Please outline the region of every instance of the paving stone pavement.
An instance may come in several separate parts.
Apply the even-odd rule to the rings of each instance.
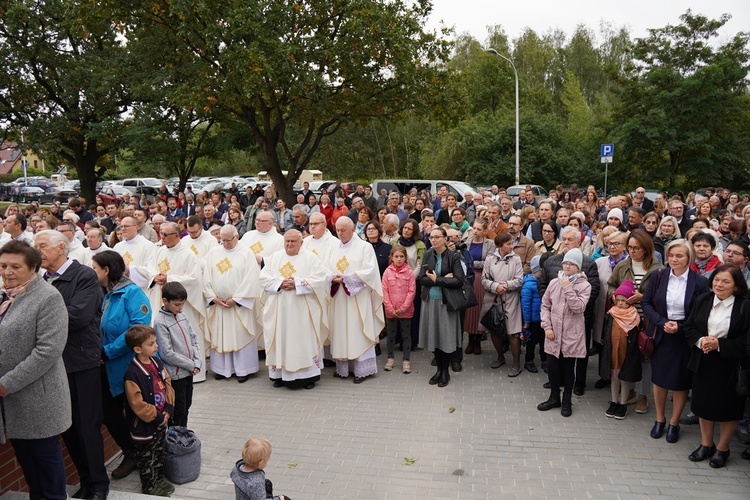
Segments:
[[[535,405],[547,398],[549,392],[541,387],[547,375],[524,372],[517,378],[507,378],[508,365],[494,371],[488,367],[494,357],[488,341],[482,356],[466,355],[463,373],[452,373],[450,386],[441,389],[426,383],[436,368],[430,366],[430,354],[422,350],[412,354],[412,374],[382,371],[386,355],[378,356],[379,374],[360,385],[333,377],[333,369],[326,369],[314,390],[273,388],[265,368],[243,385],[233,380],[214,381],[213,377],[196,386],[189,424],[202,441],[202,473],[196,482],[177,486],[173,498],[234,499],[229,473],[247,439],[256,435],[268,439],[275,447],[265,476],[274,482],[276,494],[287,494],[293,499],[361,499],[634,498],[691,498],[750,499],[750,462],[739,458],[744,447],[735,437],[727,467],[719,471],[686,458],[700,442],[698,426],[683,426],[680,441],[674,445],[648,437],[655,417],[652,406],[645,415],[634,414],[632,405],[624,421],[604,417],[610,389],[595,390],[597,357],[589,364],[588,389],[584,397],[573,397],[573,417],[563,419],[558,410],[538,412]],[[124,480],[112,481],[112,490],[139,492],[139,479],[135,473]]]

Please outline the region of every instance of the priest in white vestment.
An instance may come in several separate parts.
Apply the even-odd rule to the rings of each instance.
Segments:
[[[164,222],[160,227],[161,246],[157,248],[154,260],[144,272],[150,281],[150,288],[152,292],[149,296],[151,302],[152,310],[157,311],[162,307],[161,287],[168,282],[179,282],[187,289],[188,296],[183,311],[196,334],[201,338],[205,337],[206,329],[206,308],[203,293],[202,275],[203,269],[200,259],[181,241],[179,225],[172,222]],[[194,382],[201,382],[205,380],[205,357],[203,347],[199,341],[199,357],[201,361],[200,371],[194,378]]]
[[[256,218],[256,229],[251,231],[246,232],[240,241],[240,245],[244,246],[250,249],[253,253],[259,266],[263,266],[263,259],[268,257],[278,251],[283,250],[284,242],[283,236],[279,234],[274,226],[275,220],[273,213],[269,211],[262,211],[257,213]],[[261,351],[265,349],[265,339],[261,336],[258,340],[258,347]]]
[[[250,249],[256,257],[258,264],[261,264],[263,258],[267,258],[272,254],[283,249],[284,243],[283,236],[277,232],[274,226],[275,219],[272,212],[268,211],[261,211],[256,216],[256,229],[245,233],[240,242],[241,245]]]
[[[204,296],[208,305],[207,312],[208,333],[206,339],[210,346],[210,368],[217,379],[229,378],[235,373],[240,383],[246,382],[250,375],[259,371],[257,338],[262,331],[256,322],[255,303],[262,293],[259,284],[260,269],[252,252],[246,247],[239,244],[237,231],[234,226],[228,225],[221,228],[221,246],[211,250],[207,256],[204,273]]]
[[[327,301],[325,292],[328,274],[315,254],[302,249],[302,234],[293,228],[284,234],[284,249],[273,254],[267,258],[260,275],[260,285],[264,292],[262,296],[262,319],[266,350],[266,364],[275,387],[305,388],[312,389],[320,378],[320,374],[323,367],[322,354],[324,336],[327,332]]]
[[[75,236],[76,232],[76,226],[74,223],[65,221],[58,224],[57,231],[63,234],[69,240],[68,253],[68,257],[77,261],[81,264],[86,266],[91,267],[91,256],[88,251]]]
[[[309,222],[309,227],[310,235],[304,238],[303,243],[303,249],[310,251],[316,255],[322,260],[327,263],[329,255],[333,249],[338,246],[339,240],[330,233],[327,228],[324,215],[316,212],[310,215]]]
[[[188,234],[182,238],[183,245],[187,246],[196,256],[200,258],[203,263],[209,251],[219,246],[217,239],[206,230],[204,230],[201,219],[194,215],[187,218],[187,226]]]
[[[157,248],[153,243],[138,234],[138,230],[137,221],[132,217],[124,217],[120,224],[123,240],[115,245],[113,250],[121,255],[128,270],[128,276],[136,285],[140,287],[149,298],[151,304],[155,303],[152,295],[157,294],[160,298],[160,291],[149,287],[152,283],[146,268],[154,263]]]
[[[378,337],[384,326],[382,286],[376,256],[372,246],[368,243],[355,236],[355,225],[349,217],[340,217],[335,224],[340,243],[329,255],[328,266],[332,271],[328,278],[331,299],[329,317],[332,356],[336,362],[336,376],[346,378],[353,371],[355,384],[361,383],[368,377],[377,373],[375,346],[378,342]]]

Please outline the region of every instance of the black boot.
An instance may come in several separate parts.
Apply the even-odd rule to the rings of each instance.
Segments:
[[[566,393],[563,394],[561,413],[562,417],[570,417],[572,414],[572,400],[571,402],[572,397],[571,393]]]
[[[438,360],[439,376],[438,383],[438,387],[444,387],[448,385],[450,380],[450,373],[449,366],[453,357],[453,353],[441,353],[441,356]]]
[[[550,410],[554,408],[558,408],[561,406],[560,395],[559,389],[557,390],[552,390],[549,397],[547,401],[541,403],[536,407],[540,411],[546,411]]]
[[[452,353],[447,355],[450,357],[450,364],[453,371],[457,373],[462,371],[463,352],[460,348]]]
[[[438,384],[441,372],[441,365],[440,361],[442,356],[442,352],[440,350],[436,349],[434,353],[434,356],[433,360],[435,361],[434,366],[437,366],[437,370],[435,374],[430,378],[429,383],[430,385],[434,385]]]

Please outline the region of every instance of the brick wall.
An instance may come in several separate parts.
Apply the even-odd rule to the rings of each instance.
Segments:
[[[0,495],[8,491],[27,491],[27,486],[23,477],[23,474],[16,460],[13,448],[9,442],[0,446]],[[64,444],[60,438],[62,446],[66,470],[66,484],[78,484],[78,476],[75,468]],[[119,452],[119,448],[104,427],[102,429],[102,436],[104,440],[104,448],[105,460],[107,461],[113,457]]]

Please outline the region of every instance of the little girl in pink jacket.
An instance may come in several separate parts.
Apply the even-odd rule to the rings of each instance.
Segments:
[[[387,352],[388,358],[384,371],[391,371],[395,364],[394,354],[395,346],[395,340],[399,327],[402,334],[403,360],[402,372],[406,374],[411,373],[410,364],[411,338],[410,332],[411,320],[414,314],[414,308],[413,303],[416,291],[416,281],[413,270],[406,263],[407,257],[406,250],[402,245],[395,245],[390,253],[390,264],[382,276],[382,283],[387,331]]]

